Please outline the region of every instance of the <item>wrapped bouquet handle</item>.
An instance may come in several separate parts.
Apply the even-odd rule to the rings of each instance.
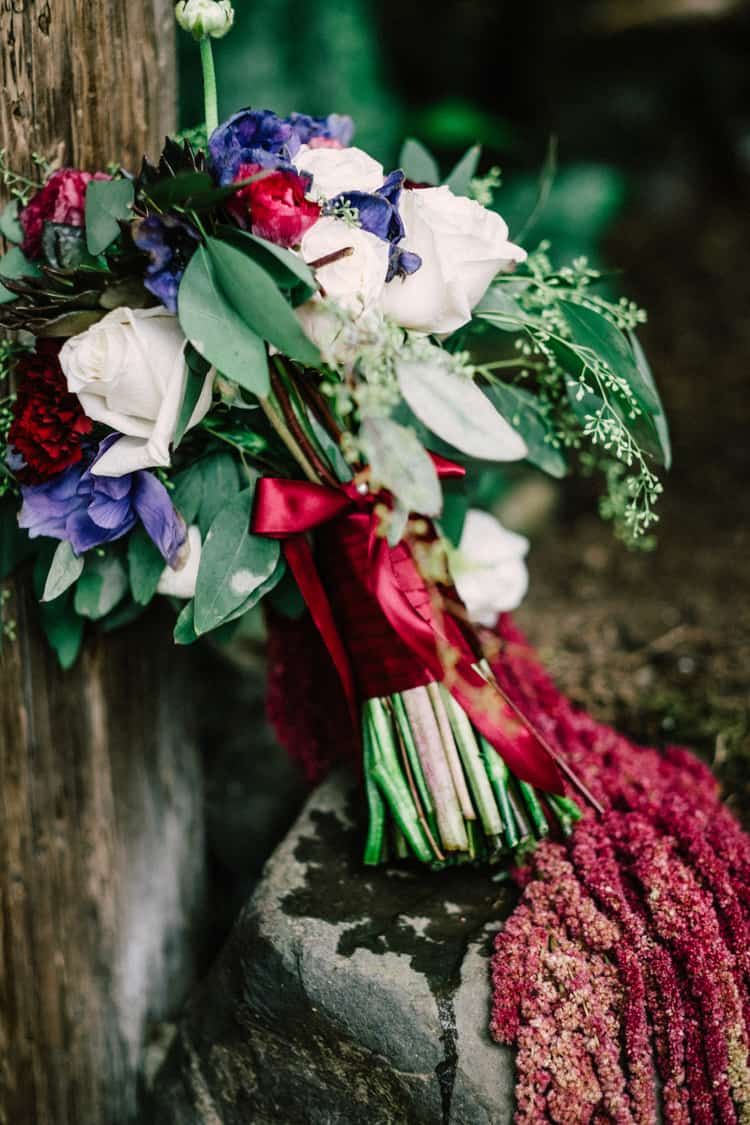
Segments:
[[[338,536],[348,533],[366,544],[367,573],[366,585],[395,633],[416,658],[416,667],[401,664],[387,693],[415,687],[431,680],[442,681],[490,744],[498,743],[505,761],[519,779],[551,793],[562,793],[562,780],[549,750],[533,737],[509,739],[499,724],[508,722],[509,711],[474,666],[476,659],[455,621],[447,615],[438,616],[429,592],[404,541],[392,549],[379,531],[375,506],[380,497],[361,485],[348,483],[335,487],[281,478],[262,478],[258,483],[251,527],[255,534],[282,539],[284,553],[312,617],[323,638],[340,677],[356,727],[360,726],[355,676],[328,597],[317,570],[307,533],[333,520],[339,526]],[[465,470],[444,458],[434,458],[439,476],[462,476]],[[441,656],[441,648],[455,654],[448,668]],[[376,660],[388,658],[388,651],[376,653]]]

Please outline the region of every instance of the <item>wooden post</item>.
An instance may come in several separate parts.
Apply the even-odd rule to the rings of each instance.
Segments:
[[[91,639],[72,673],[60,673],[37,628],[28,591],[20,585],[5,616],[16,617],[18,639],[0,652],[0,1125],[120,1125],[136,1115],[138,1059],[151,1022],[170,1012],[190,982],[195,917],[202,893],[203,851],[200,770],[190,727],[185,654],[172,648],[168,621],[151,619],[122,633]],[[137,168],[143,150],[155,155],[176,118],[172,0],[4,0],[0,6],[2,144],[12,167],[26,171],[34,151],[69,165],[96,170],[112,160]]]

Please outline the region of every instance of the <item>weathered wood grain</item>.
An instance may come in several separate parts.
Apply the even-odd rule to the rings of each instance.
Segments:
[[[0,1125],[119,1125],[135,1115],[138,1058],[151,1021],[163,1017],[179,999],[191,979],[195,920],[202,893],[203,852],[201,778],[190,719],[187,657],[172,648],[167,621],[150,619],[121,633],[91,639],[74,671],[61,673],[37,629],[29,596],[21,584],[5,616],[16,618],[18,638],[0,651]],[[15,170],[28,171],[34,151],[63,164],[102,169],[111,159],[135,168],[145,148],[155,154],[176,113],[172,4],[165,0],[0,0],[1,144]]]

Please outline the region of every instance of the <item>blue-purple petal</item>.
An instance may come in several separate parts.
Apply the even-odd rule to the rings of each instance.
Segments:
[[[176,511],[166,488],[153,474],[144,471],[133,474],[133,507],[149,535],[169,565],[174,564],[187,536],[185,523]]]

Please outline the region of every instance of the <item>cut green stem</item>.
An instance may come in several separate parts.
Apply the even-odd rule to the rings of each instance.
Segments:
[[[402,697],[424,773],[425,780],[432,796],[442,844],[445,850],[453,852],[466,850],[468,844],[463,818],[454,787],[453,780],[443,748],[442,740],[428,694],[423,686],[404,690]]]
[[[476,819],[476,812],[473,805],[459,755],[456,746],[450,722],[440,692],[440,684],[433,682],[427,685],[427,692],[430,700],[442,741],[446,759],[448,763],[455,789],[464,818],[469,821]]]
[[[441,686],[441,697],[448,716],[477,809],[486,835],[491,836],[500,836],[503,828],[499,811],[493,795],[492,789],[470,719],[463,709],[450,694],[446,688]]]

